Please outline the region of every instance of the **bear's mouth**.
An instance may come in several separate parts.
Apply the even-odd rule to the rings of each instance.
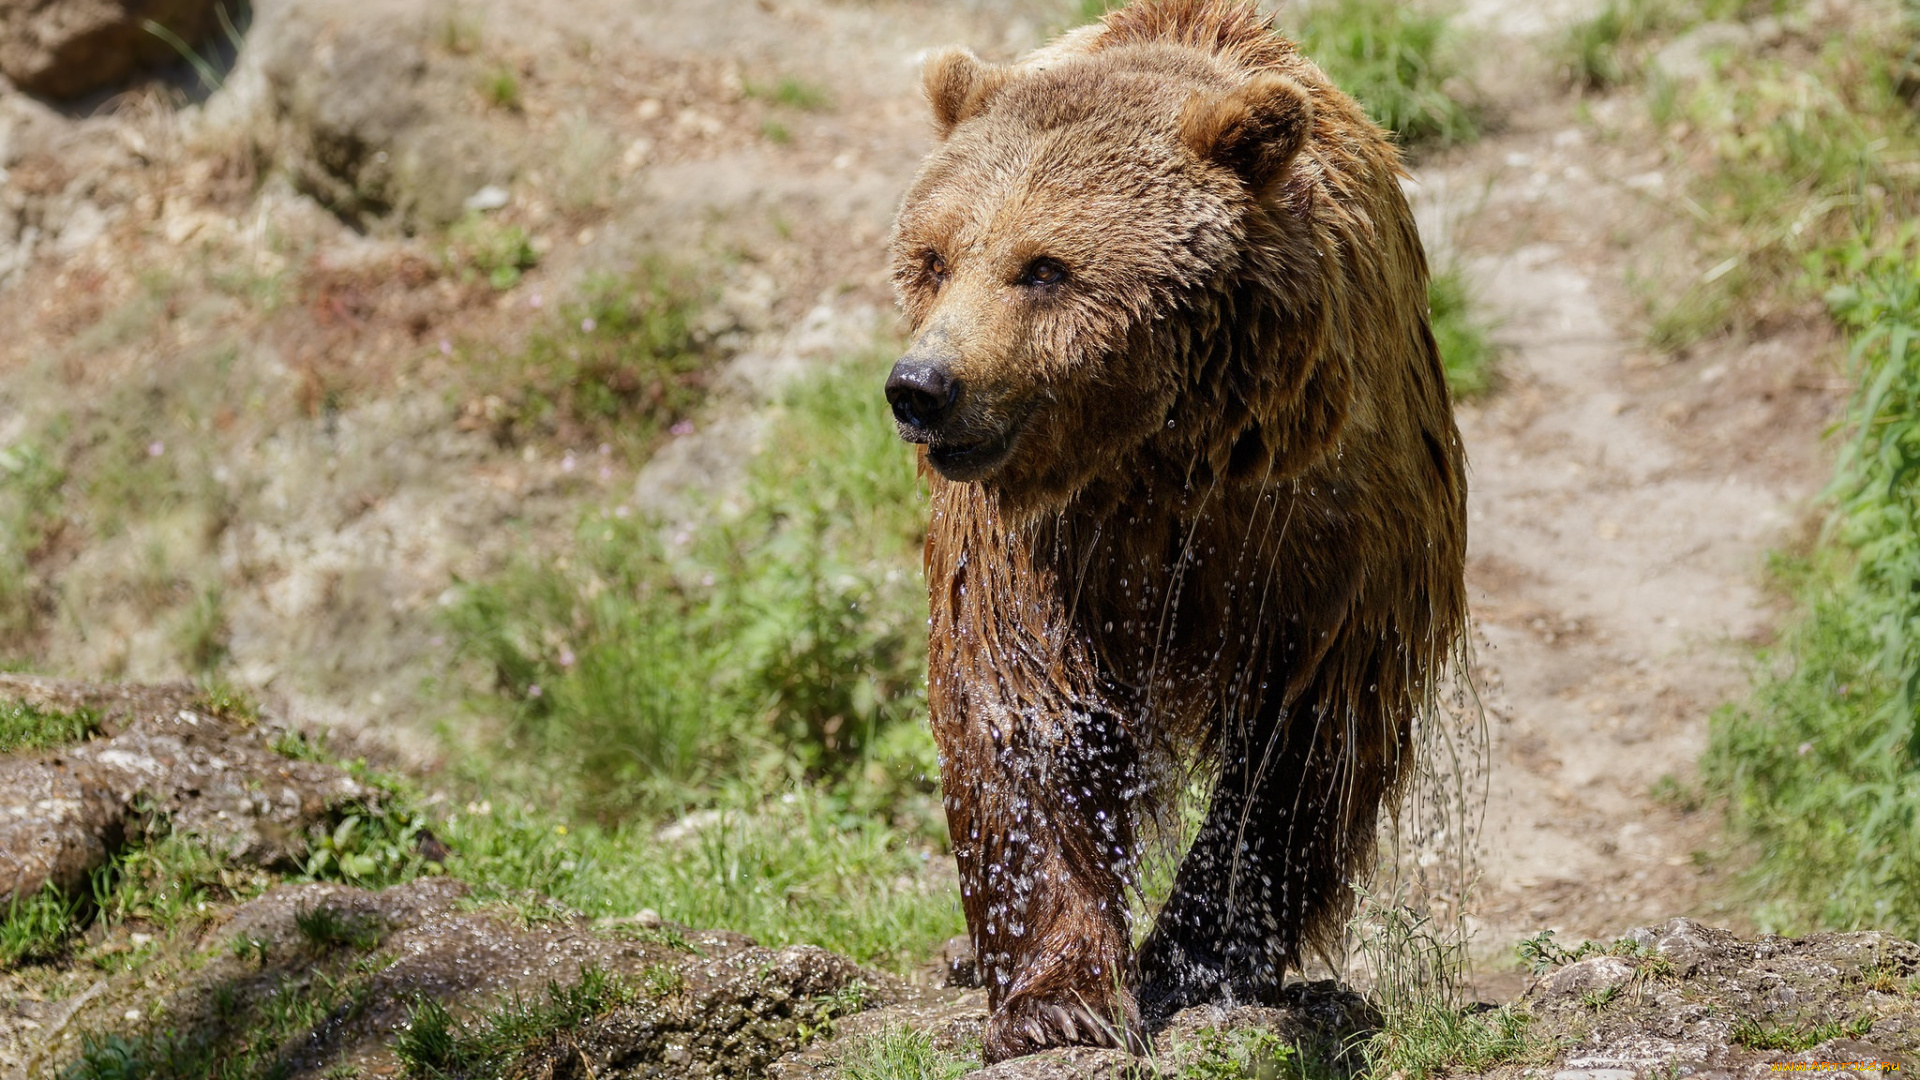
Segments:
[[[950,481],[965,482],[981,480],[991,475],[1010,454],[1018,434],[1018,428],[970,442],[936,439],[928,445],[927,460],[942,477]]]

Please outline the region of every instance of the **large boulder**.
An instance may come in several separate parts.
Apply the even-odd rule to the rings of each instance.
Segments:
[[[0,0],[0,71],[22,90],[55,98],[73,98],[116,83],[143,66],[180,59],[176,46],[146,28],[149,21],[164,28],[192,47],[216,24],[216,0]]]
[[[188,686],[106,687],[0,675],[0,701],[17,700],[45,709],[87,710],[99,718],[104,736],[40,753],[0,757],[0,911],[16,897],[30,896],[49,882],[72,893],[122,845],[124,827],[134,815],[163,815],[172,831],[192,836],[239,862],[259,866],[290,865],[305,856],[308,834],[368,795],[364,787],[335,765],[285,757],[271,745],[277,732],[269,725],[224,715]]]
[[[509,110],[489,109],[478,100],[482,73],[473,58],[453,53],[435,41],[431,24],[406,15],[320,4],[293,9],[266,34],[264,66],[280,126],[280,154],[299,188],[356,228],[395,227],[407,232],[443,227],[462,215],[477,192],[511,182],[513,145],[526,135]]]

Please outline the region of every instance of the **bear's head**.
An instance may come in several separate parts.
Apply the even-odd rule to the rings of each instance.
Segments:
[[[1248,231],[1273,215],[1277,192],[1313,127],[1313,98],[1288,74],[1245,70],[1200,49],[1129,43],[1080,52],[1065,49],[1012,67],[993,66],[960,49],[928,61],[923,78],[940,140],[904,200],[892,242],[894,283],[914,337],[885,385],[902,438],[925,445],[928,464],[947,480],[987,483],[1027,505],[1058,505],[1104,474],[1139,463],[1140,451],[1183,426],[1250,425],[1246,412],[1203,368],[1221,363],[1225,325],[1248,317],[1245,277],[1274,252],[1248,243]],[[1222,437],[1180,430],[1190,448]]]

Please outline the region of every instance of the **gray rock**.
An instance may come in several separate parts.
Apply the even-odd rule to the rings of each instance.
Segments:
[[[0,696],[60,710],[93,709],[115,735],[49,752],[0,760],[0,905],[35,892],[49,882],[73,891],[121,845],[124,828],[137,803],[144,813],[164,816],[171,831],[197,837],[237,861],[262,867],[293,862],[305,855],[308,832],[368,792],[337,766],[286,758],[270,749],[270,726],[214,715],[188,686],[111,687],[0,675]]]
[[[1577,996],[1606,990],[1623,985],[1634,976],[1636,969],[1624,959],[1612,956],[1599,956],[1573,963],[1554,972],[1541,981],[1534,993],[1545,996]]]
[[[299,187],[341,218],[359,227],[389,222],[407,231],[443,226],[461,217],[476,192],[506,191],[514,173],[509,148],[525,140],[525,132],[496,130],[518,124],[504,113],[476,113],[474,100],[481,75],[471,60],[432,47],[424,24],[359,6],[345,14],[321,6],[311,14],[298,9],[273,30],[264,65],[280,124],[280,150]]]
[[[0,72],[23,90],[56,98],[76,97],[119,82],[143,66],[180,59],[173,45],[144,28],[148,20],[166,28],[192,46],[215,25],[215,0],[0,0]]]

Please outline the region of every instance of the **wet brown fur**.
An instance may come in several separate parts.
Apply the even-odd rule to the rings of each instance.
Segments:
[[[929,434],[933,515],[926,556],[931,605],[930,703],[969,926],[990,995],[989,1062],[1060,1043],[1137,1041],[1141,1025],[1203,1000],[1268,1001],[1304,950],[1337,934],[1372,852],[1377,814],[1403,780],[1411,727],[1464,625],[1465,464],[1426,310],[1426,265],[1388,138],[1249,4],[1212,0],[1143,0],[1013,66],[992,67],[956,50],[929,62],[926,83],[942,139],[904,203],[895,235],[896,284],[916,338],[909,355],[948,364],[961,386],[950,422]],[[1194,762],[1213,781],[1210,813],[1146,942],[1131,955],[1126,893],[1167,760]],[[940,476],[943,449],[1008,445],[983,475]],[[1066,267],[1064,283],[1037,287],[1021,275],[1042,255]]]

